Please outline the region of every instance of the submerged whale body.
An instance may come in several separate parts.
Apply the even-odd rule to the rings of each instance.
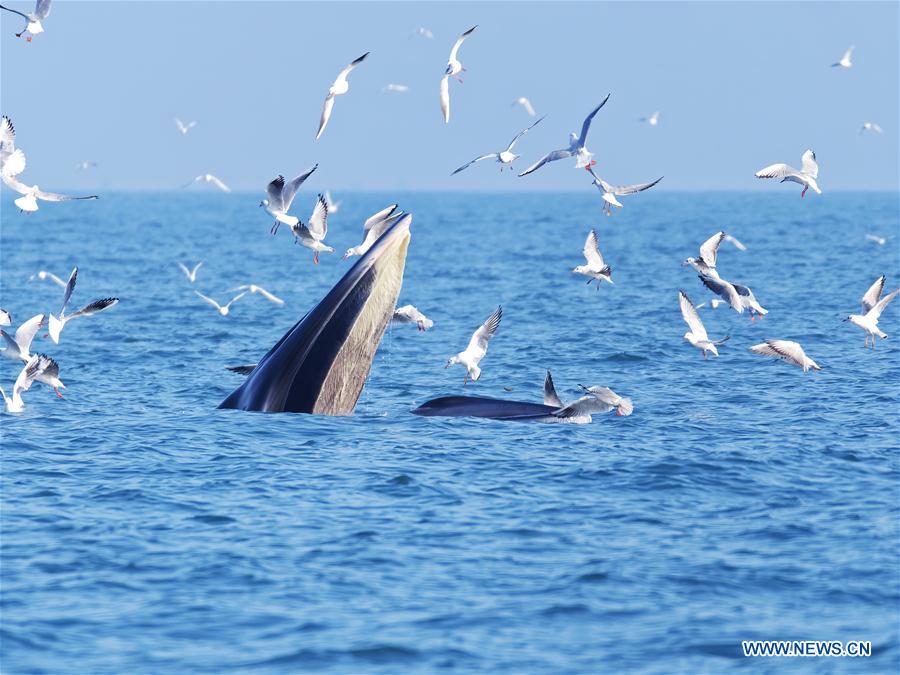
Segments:
[[[522,402],[475,396],[447,396],[430,400],[412,410],[412,414],[424,416],[475,417],[499,420],[559,422],[563,420],[553,414],[559,411],[559,406],[555,407],[536,403]]]
[[[312,310],[299,320],[265,355],[243,383],[222,402],[218,407],[265,412],[297,412],[330,415],[348,415],[352,413],[370,370],[374,355],[392,315],[401,288],[410,233],[411,215],[407,214],[397,220],[355,264]]]

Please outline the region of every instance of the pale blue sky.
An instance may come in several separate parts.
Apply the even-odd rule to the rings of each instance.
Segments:
[[[754,3],[525,3],[85,2],[57,0],[44,32],[29,44],[11,35],[22,26],[18,18],[3,12],[0,18],[0,103],[14,122],[29,163],[24,179],[48,189],[170,189],[203,172],[212,172],[237,189],[261,190],[276,173],[291,175],[318,161],[320,168],[310,189],[415,190],[589,190],[588,177],[563,160],[521,180],[484,161],[451,178],[451,170],[476,156],[502,147],[531,119],[510,101],[524,94],[547,119],[520,142],[519,171],[548,150],[565,146],[568,132],[578,129],[585,114],[610,91],[613,97],[595,119],[588,141],[602,176],[612,182],[638,182],[666,175],[660,189],[789,189],[753,178],[756,169],[779,160],[797,165],[807,146],[818,152],[822,190],[898,189],[898,2]],[[451,85],[452,123],[443,125],[438,105],[438,84],[454,39],[473,24],[480,26],[460,50],[466,82]],[[337,99],[330,125],[319,142],[313,141],[325,92],[341,68],[367,50],[372,54],[350,77],[351,92]],[[853,69],[829,68],[850,44],[856,45]],[[199,123],[185,138],[174,128],[173,116]],[[883,126],[884,136],[856,134],[864,120]],[[87,158],[101,163],[92,173],[77,174],[73,164]],[[636,121],[656,109],[663,113],[656,129]],[[409,85],[408,94],[385,94],[380,90],[389,82]],[[418,25],[432,29],[434,40],[409,36]],[[33,2],[3,3],[26,11]]]

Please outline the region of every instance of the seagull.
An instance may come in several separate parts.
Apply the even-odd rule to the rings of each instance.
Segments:
[[[232,289],[228,292],[241,291],[247,291],[252,294],[259,293],[268,300],[276,304],[283,305],[285,301],[260,286],[253,284],[245,284]]]
[[[64,384],[59,378],[59,364],[52,358],[44,354],[38,354],[38,356],[45,360],[44,366],[43,370],[36,375],[35,380],[47,385],[54,390],[58,398],[64,398],[60,390],[66,388]]]
[[[580,274],[588,277],[588,286],[593,280],[597,282],[598,291],[600,287],[600,281],[605,281],[613,285],[611,277],[611,267],[605,263],[600,252],[596,233],[593,228],[587,236],[583,250],[587,265],[579,265],[572,269],[573,273]]]
[[[881,297],[885,282],[885,276],[881,275],[871,286],[861,300],[863,311],[862,315],[850,315],[842,321],[848,321],[866,331],[866,339],[865,346],[868,347],[868,340],[871,335],[873,350],[875,343],[875,336],[885,339],[889,336],[878,328],[878,321],[885,308],[900,292],[900,287],[882,298]]]
[[[717,253],[722,242],[727,236],[723,231],[719,231],[706,240],[701,246],[699,258],[689,257],[683,261],[682,266],[691,265],[699,274],[719,279],[719,275],[716,269]]]
[[[20,38],[26,32],[31,34],[26,38],[29,43],[33,36],[43,32],[42,21],[49,16],[51,7],[51,0],[37,0],[34,11],[26,15],[26,14],[0,5],[0,8],[22,16],[27,22],[25,28],[15,35]]]
[[[191,121],[185,124],[177,117],[173,119],[178,130],[182,135],[186,135],[197,123],[196,121]]]
[[[502,307],[498,306],[494,313],[474,332],[466,349],[448,360],[445,369],[451,365],[459,363],[465,366],[467,371],[464,381],[464,386],[470,377],[474,382],[480,378],[481,370],[478,365],[485,355],[487,350],[489,341],[494,335],[499,327],[502,316]]]
[[[318,140],[324,131],[331,116],[334,103],[335,96],[346,94],[349,90],[349,85],[347,78],[351,71],[358,65],[368,56],[369,52],[366,53],[354,60],[338,74],[337,78],[331,86],[325,99],[319,126],[315,139]]]
[[[216,309],[221,316],[227,316],[229,313],[231,305],[246,295],[246,291],[242,292],[231,299],[228,303],[223,306],[211,298],[202,294],[198,291],[194,290],[195,294],[204,300]]]
[[[708,351],[718,357],[718,353],[717,346],[722,344],[728,340],[731,336],[727,336],[717,341],[711,341],[708,336],[705,328],[694,305],[682,289],[679,293],[680,306],[683,319],[688,325],[691,330],[684,334],[683,338],[693,346],[703,351],[705,361],[708,357]]]
[[[781,178],[781,182],[790,181],[803,185],[802,198],[810,187],[818,194],[823,194],[816,182],[818,174],[818,166],[815,153],[808,149],[803,154],[801,160],[801,171],[783,163],[779,163],[768,166],[756,172],[756,178]]]
[[[872,234],[866,234],[865,238],[878,244],[884,246],[891,237],[886,237],[878,235]]]
[[[90,160],[87,160],[79,162],[75,165],[75,171],[85,171],[89,169],[97,167],[97,162]]]
[[[319,194],[307,225],[298,220],[296,224],[292,225],[291,229],[295,237],[295,243],[299,243],[314,251],[313,264],[319,264],[318,252],[334,252],[333,248],[322,243],[327,233],[327,223],[328,209],[323,195]]]
[[[853,45],[846,50],[841,58],[838,62],[831,64],[832,67],[836,67],[851,68],[853,64],[851,59],[854,47]]]
[[[805,373],[811,368],[815,370],[822,370],[822,368],[806,355],[801,346],[796,342],[785,340],[766,340],[768,341],[750,347],[750,351],[757,354],[775,357],[788,363],[800,366]]]
[[[512,152],[512,150],[518,140],[531,129],[545,119],[542,117],[528,127],[519,132],[510,142],[505,150],[499,152],[484,154],[474,159],[453,171],[451,175],[457,174],[477,162],[488,159],[495,159],[500,165],[501,173],[505,165],[511,167],[511,163],[521,156]]]
[[[405,93],[409,91],[409,86],[404,84],[388,83],[383,89],[384,92],[401,93]]]
[[[59,277],[52,273],[47,271],[42,270],[30,276],[28,280],[30,282],[37,280],[43,281],[48,280],[54,283],[62,288],[66,288],[66,282]]]
[[[587,394],[567,405],[563,403],[556,392],[550,371],[548,370],[544,381],[543,392],[543,402],[545,406],[559,408],[551,414],[558,418],[560,422],[577,423],[591,423],[593,414],[604,414],[616,410],[617,416],[629,416],[633,411],[633,405],[631,400],[620,396],[607,387],[586,387],[582,385],[577,385]]]
[[[529,99],[525,97],[519,97],[512,102],[512,106],[518,105],[522,106],[529,116],[534,117],[536,114],[535,110],[531,103]]]
[[[181,187],[185,188],[200,182],[211,183],[224,192],[231,192],[231,188],[213,174],[206,173],[197,176],[191,181]]]
[[[52,314],[48,314],[48,332],[54,343],[58,344],[61,331],[69,320],[82,316],[89,316],[106,309],[118,303],[118,298],[112,297],[99,299],[92,302],[69,315],[64,314],[69,302],[76,283],[78,267],[74,267],[67,283],[63,301],[58,317]]]
[[[6,412],[15,413],[21,412],[25,407],[22,399],[21,394],[29,389],[37,377],[48,364],[46,358],[41,355],[35,355],[26,364],[15,381],[12,392],[13,394],[11,398],[7,396],[6,392],[0,387],[0,394],[3,398]]]
[[[423,332],[433,327],[433,321],[429,319],[413,305],[406,305],[394,310],[392,317],[392,323],[401,324],[416,323],[420,332]]]
[[[270,231],[273,235],[277,234],[280,222],[292,227],[299,222],[298,218],[287,214],[299,188],[312,173],[318,168],[318,164],[316,164],[287,183],[280,174],[268,184],[266,190],[268,198],[261,201],[259,206],[264,207],[267,213],[276,219]]]
[[[595,173],[592,167],[597,163],[592,159],[585,168],[593,176],[593,184],[601,191],[603,203],[603,210],[607,216],[612,216],[612,206],[622,208],[622,204],[615,197],[638,193],[648,189],[656,185],[663,178],[662,176],[654,181],[646,183],[616,186],[607,183]]]
[[[747,250],[747,246],[730,234],[725,234],[724,240],[730,243],[735,246],[738,250],[745,251]]]
[[[3,115],[0,119],[0,170],[9,157],[15,150],[15,130],[10,118]]]
[[[861,134],[865,131],[870,131],[879,134],[883,134],[883,130],[877,123],[869,122],[864,122],[860,129],[858,133]]]
[[[5,348],[2,352],[5,357],[15,361],[23,361],[27,362],[31,357],[30,348],[34,338],[37,333],[44,324],[44,314],[39,314],[34,316],[22,324],[16,331],[13,338],[7,332],[0,329],[0,336],[5,344]]]
[[[741,314],[743,313],[745,306],[741,296],[734,284],[723,279],[717,275],[713,276],[700,273],[699,277],[701,281],[709,290],[718,295],[730,305],[732,309]]]
[[[4,159],[0,173],[0,177],[6,185],[23,196],[18,198],[14,202],[22,212],[33,213],[39,209],[38,200],[56,202],[61,201],[98,199],[98,195],[82,196],[72,196],[42,191],[38,185],[28,186],[18,180],[18,175],[23,172],[26,166],[26,159],[22,149],[16,149]]]
[[[7,310],[0,308],[0,326],[7,326],[12,324],[12,316]]]
[[[326,191],[324,195],[329,214],[337,212],[342,202],[341,201],[335,202],[333,200],[330,191]]]
[[[457,39],[452,48],[449,57],[445,73],[440,82],[440,105],[445,124],[449,123],[450,113],[449,82],[449,77],[454,77],[461,83],[464,81],[459,77],[459,73],[466,70],[457,58],[457,55],[460,47],[465,40],[477,27],[477,25],[466,31]]]
[[[617,394],[609,388],[596,386],[588,387],[578,384],[579,387],[599,402],[603,407],[602,412],[610,412],[615,409],[617,416],[628,416],[632,414],[633,410],[633,404],[630,398],[622,397]]]
[[[202,260],[196,264],[191,270],[184,264],[178,261],[178,266],[188,279],[190,283],[194,283],[197,277],[197,273],[199,269],[203,264]]]
[[[365,237],[363,242],[357,246],[348,248],[342,259],[346,259],[353,256],[361,256],[367,252],[371,247],[381,236],[403,213],[395,213],[398,207],[398,204],[393,204],[374,214],[367,219],[364,224]]]
[[[417,27],[412,33],[413,36],[420,36],[429,39],[433,39],[434,36],[431,30],[425,27]]]
[[[576,168],[583,168],[589,165],[593,155],[585,146],[587,134],[594,116],[608,101],[610,93],[604,100],[588,114],[583,123],[580,135],[571,132],[569,139],[569,147],[565,149],[555,150],[547,154],[519,175],[521,177],[532,173],[547,163],[572,156],[576,156]]]
[[[660,111],[656,111],[648,117],[643,117],[638,120],[641,122],[645,122],[651,126],[657,126],[659,122]]]

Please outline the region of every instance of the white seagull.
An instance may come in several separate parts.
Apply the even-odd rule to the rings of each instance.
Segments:
[[[727,236],[723,231],[719,231],[706,240],[700,247],[700,253],[698,258],[689,257],[683,261],[682,266],[691,265],[698,273],[715,278],[720,278],[716,269],[717,255],[718,250],[722,242]]]
[[[900,292],[900,287],[882,298],[881,297],[885,282],[885,276],[881,275],[870,287],[861,300],[863,311],[862,315],[853,314],[844,319],[866,331],[866,339],[865,346],[868,347],[868,340],[871,335],[873,350],[875,343],[875,336],[885,339],[889,336],[878,328],[878,321],[885,308]]]
[[[0,308],[0,326],[7,326],[12,324],[12,316],[7,310]]]
[[[622,205],[615,197],[633,194],[646,190],[656,185],[663,178],[662,176],[654,181],[645,183],[626,185],[612,185],[606,182],[596,174],[592,168],[595,163],[592,159],[585,168],[592,175],[593,179],[592,183],[596,186],[601,193],[601,197],[604,203],[603,210],[608,217],[612,215],[612,207],[622,208]]]
[[[684,334],[683,338],[696,348],[702,350],[705,361],[708,357],[708,351],[718,357],[718,353],[717,346],[722,344],[728,340],[731,336],[726,336],[720,340],[714,341],[710,340],[703,324],[696,309],[691,301],[682,289],[679,293],[680,306],[683,319],[688,325],[691,330]]]
[[[339,209],[342,201],[334,202],[331,195],[330,191],[326,191],[324,195],[329,214],[336,213]]]
[[[0,8],[22,16],[26,21],[26,25],[20,33],[15,33],[16,37],[20,37],[27,32],[31,34],[26,38],[29,43],[33,36],[45,31],[41,23],[49,16],[51,8],[51,0],[37,0],[34,11],[28,14],[12,9],[0,5]]]
[[[396,212],[398,205],[393,204],[374,214],[367,219],[364,224],[364,228],[365,236],[363,242],[357,246],[348,248],[342,259],[346,259],[353,256],[361,256],[366,253],[369,249],[394,222],[403,214]]]
[[[475,382],[480,378],[481,370],[478,365],[485,355],[487,350],[489,341],[494,335],[499,327],[502,316],[502,307],[498,306],[494,313],[474,332],[466,349],[449,359],[444,369],[458,363],[464,365],[467,371],[463,381],[465,385],[470,377]]]
[[[96,161],[88,160],[83,161],[79,162],[75,165],[75,171],[86,171],[89,169],[94,168],[98,165]]]
[[[194,184],[202,182],[205,183],[210,183],[214,185],[223,192],[231,192],[231,188],[213,174],[208,173],[197,176],[192,180],[181,187],[186,188]]]
[[[513,101],[511,105],[513,106],[517,105],[521,105],[529,116],[534,117],[536,114],[535,110],[529,99],[525,97],[519,97]]]
[[[52,358],[44,354],[38,354],[38,356],[45,360],[43,369],[35,377],[36,381],[45,384],[54,390],[58,398],[64,398],[60,390],[66,388],[64,384],[59,377],[59,364]]]
[[[633,404],[631,399],[620,396],[607,387],[577,385],[587,394],[568,404],[564,404],[556,392],[550,371],[548,370],[544,381],[543,392],[543,402],[545,406],[559,408],[551,414],[561,422],[582,424],[591,423],[593,414],[605,414],[615,410],[617,416],[627,416],[633,413]]]
[[[719,298],[713,298],[708,303],[709,307],[713,309],[717,309],[721,305],[725,305],[729,304],[726,301]],[[695,305],[695,308],[699,309],[707,306],[706,302]]]
[[[395,93],[405,93],[409,91],[409,87],[408,85],[393,83],[388,83],[383,89],[384,92]]]
[[[852,54],[854,50],[854,46],[850,46],[844,53],[840,60],[836,62],[831,64],[831,67],[836,67],[851,68],[853,64],[851,58],[852,60]]]
[[[700,273],[699,277],[702,283],[710,290],[721,297],[733,309],[741,315],[745,308],[745,303],[737,289],[735,284],[723,279],[717,275],[713,276]]]
[[[31,357],[30,348],[34,338],[37,333],[43,325],[44,319],[44,314],[39,314],[34,316],[22,324],[16,331],[13,338],[6,331],[0,330],[5,347],[2,353],[5,357],[15,361],[23,361],[27,362]]]
[[[191,121],[185,124],[177,117],[173,119],[178,130],[182,135],[186,135],[197,123],[196,121]]]
[[[427,39],[433,39],[434,36],[431,30],[425,27],[418,27],[412,32],[411,36],[418,36],[423,37]]]
[[[3,159],[3,164],[0,170],[0,177],[7,186],[22,195],[22,196],[13,201],[22,212],[31,213],[39,209],[38,200],[54,202],[76,200],[89,200],[98,199],[98,195],[80,196],[72,196],[47,192],[40,189],[38,185],[27,185],[19,181],[18,175],[23,172],[26,166],[26,160],[25,155],[21,149],[17,149]]]
[[[37,280],[43,281],[48,280],[62,288],[66,288],[66,282],[59,277],[52,273],[47,271],[42,270],[30,276],[28,280],[30,282]]]
[[[15,150],[15,129],[9,117],[3,115],[0,119],[0,170],[3,166],[9,157]]]
[[[817,194],[823,194],[817,184],[818,166],[815,154],[810,148],[803,153],[801,160],[801,167],[799,171],[787,164],[779,163],[768,166],[756,172],[756,178],[781,178],[781,182],[789,181],[797,183],[803,186],[801,197],[805,196],[807,190],[811,187]]]
[[[419,331],[423,332],[433,327],[433,321],[427,317],[413,305],[407,305],[396,308],[392,316],[392,323],[399,324],[404,324],[413,323],[417,324]]]
[[[12,392],[12,397],[8,397],[5,391],[0,386],[0,394],[3,398],[6,412],[15,413],[21,412],[25,406],[21,395],[30,388],[36,378],[48,364],[48,360],[41,355],[35,355],[26,364],[15,381]]]
[[[457,55],[460,47],[465,40],[477,27],[476,25],[463,33],[455,42],[451,50],[444,76],[440,79],[440,105],[445,123],[449,123],[450,113],[449,78],[454,77],[461,83],[460,73],[466,70],[457,58]]]
[[[78,268],[75,266],[67,283],[63,302],[58,317],[52,314],[48,314],[48,332],[54,343],[58,344],[61,332],[68,321],[81,316],[89,316],[106,309],[118,303],[118,298],[110,297],[96,300],[69,315],[64,314],[76,284]]]
[[[660,111],[656,111],[648,117],[643,117],[638,120],[641,122],[645,122],[651,126],[657,126],[659,122]]]
[[[319,252],[334,252],[334,248],[322,243],[327,234],[327,223],[328,209],[323,195],[319,194],[307,225],[298,220],[296,224],[292,225],[291,229],[295,237],[295,242],[300,244],[314,252],[313,264],[319,264]]]
[[[565,149],[555,150],[547,154],[534,164],[518,175],[522,177],[535,171],[547,163],[572,156],[576,157],[576,168],[584,168],[590,164],[593,154],[587,150],[585,145],[588,132],[593,118],[596,114],[608,101],[610,93],[602,102],[590,112],[583,122],[580,135],[571,132],[569,139],[569,147]]]
[[[604,260],[600,252],[596,233],[593,228],[586,237],[583,252],[586,260],[586,264],[576,266],[571,272],[583,275],[588,277],[588,286],[593,280],[597,282],[598,291],[600,287],[600,281],[605,281],[613,285],[611,277],[611,267]]]
[[[259,206],[264,207],[266,212],[276,219],[271,229],[271,234],[276,234],[281,222],[291,227],[295,226],[299,221],[298,217],[287,215],[299,188],[312,173],[318,168],[318,164],[315,165],[286,183],[283,176],[279,175],[268,184],[266,189],[267,197],[260,202]]]
[[[181,262],[178,262],[178,266],[188,279],[190,283],[194,283],[196,281],[197,275],[199,269],[203,264],[202,260],[196,264],[191,270],[186,265]]]
[[[883,130],[877,123],[871,122],[864,122],[860,129],[858,133],[861,134],[866,131],[870,131],[879,134],[883,134]]]
[[[324,131],[330,118],[334,104],[334,100],[335,96],[346,94],[349,90],[349,83],[347,78],[351,71],[358,65],[368,56],[369,52],[366,53],[354,60],[340,72],[334,82],[331,86],[325,99],[318,129],[315,139],[318,140]]]
[[[505,149],[499,152],[490,153],[482,155],[461,166],[452,172],[451,176],[459,173],[473,164],[486,159],[495,159],[500,165],[501,173],[505,165],[511,167],[511,163],[521,156],[511,151],[519,139],[535,126],[541,122],[544,118],[542,117],[528,127],[517,133]]]
[[[229,292],[240,291],[246,291],[252,294],[258,293],[268,300],[276,304],[282,305],[284,304],[284,300],[276,296],[262,287],[254,284],[245,284],[229,290]]]
[[[224,305],[220,305],[218,302],[194,289],[194,293],[216,309],[221,316],[228,316],[231,305],[242,298],[247,293],[245,291],[232,298],[229,302]]]
[[[750,351],[757,354],[775,357],[788,363],[800,366],[806,373],[809,369],[820,370],[823,369],[806,355],[801,346],[797,342],[785,340],[766,340],[768,341],[750,347]]]
[[[878,235],[872,234],[866,234],[865,238],[878,244],[884,246],[888,240],[893,237],[886,237]]]

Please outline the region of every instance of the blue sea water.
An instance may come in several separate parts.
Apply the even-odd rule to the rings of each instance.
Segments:
[[[898,433],[900,301],[887,308],[880,325],[891,337],[866,350],[862,330],[841,322],[880,273],[888,276],[887,290],[900,285],[898,194],[854,193],[799,194],[792,186],[772,193],[647,193],[628,199],[624,210],[603,218],[596,194],[347,194],[330,221],[329,241],[339,250],[318,265],[283,232],[273,239],[256,194],[112,193],[95,202],[44,205],[33,217],[18,215],[4,192],[0,246],[0,304],[21,321],[38,312],[58,311],[61,288],[27,279],[40,268],[63,276],[79,265],[74,307],[109,294],[122,299],[116,308],[67,325],[60,344],[37,343],[60,362],[65,399],[40,384],[27,393],[25,413],[2,416],[2,616],[2,669],[4,673],[357,672],[717,672],[740,670],[896,672],[900,658],[898,639]],[[400,304],[414,303],[436,322],[427,334],[399,325],[386,332],[354,417],[333,418],[220,411],[215,407],[241,380],[224,366],[255,361],[349,268],[339,253],[360,241],[362,218],[396,200],[415,217]],[[632,417],[600,416],[590,425],[538,425],[412,416],[408,409],[434,396],[465,393],[538,401],[548,367],[564,399],[578,396],[577,383],[607,385],[636,403]],[[711,336],[732,336],[710,362],[684,341],[676,291],[683,287],[696,303],[711,296],[680,262],[720,227],[747,243],[746,253],[724,244],[718,262],[723,275],[750,285],[770,314],[756,323],[725,308],[700,310]],[[874,652],[869,659],[745,659],[739,645],[745,639],[871,640]],[[463,387],[463,369],[442,367],[499,303],[504,321],[486,356],[481,381]],[[597,291],[570,272],[593,226],[616,282]],[[810,373],[751,354],[747,347],[768,338],[797,339],[824,370]],[[236,284],[257,282],[285,299],[284,307],[248,295],[223,319],[192,293],[193,287],[222,300]],[[205,261],[192,288],[175,264]],[[0,358],[0,381],[11,386],[19,366]],[[868,232],[895,236],[883,247],[864,239]]]

